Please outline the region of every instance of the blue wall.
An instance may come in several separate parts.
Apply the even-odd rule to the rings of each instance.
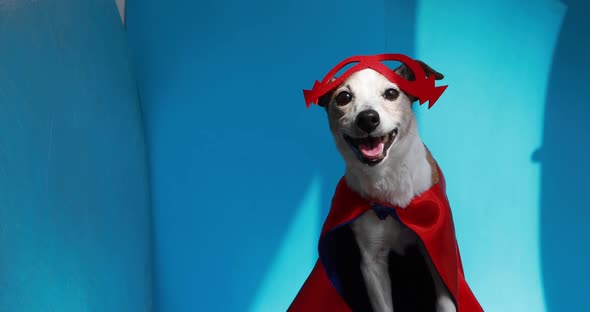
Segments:
[[[590,124],[587,120],[587,115],[590,111],[586,94],[587,86],[587,78],[590,73],[590,35],[579,30],[589,28],[590,2],[582,0],[564,0],[568,7],[556,45],[546,94],[543,141],[534,158],[541,166],[540,223],[541,233],[541,260],[546,303],[549,311],[575,311],[587,305],[587,284],[590,279],[590,250],[586,247],[589,236],[588,227],[590,220],[590,205],[586,197],[590,188],[590,165],[586,160],[590,159]]]
[[[50,0],[44,1],[1,1],[0,7],[0,312],[29,312],[52,311],[74,312],[97,311],[152,311],[150,225],[149,195],[142,118],[137,96],[137,89],[127,53],[125,36],[114,1],[90,0],[84,1]]]
[[[390,43],[384,42],[386,26],[393,22],[385,19],[383,1],[371,1],[360,4],[353,1],[232,1],[213,2],[175,1],[164,4],[157,1],[129,2],[127,9],[127,32],[134,53],[148,140],[153,201],[157,278],[157,304],[161,311],[177,312],[213,309],[217,311],[283,311],[307,276],[316,258],[317,236],[343,165],[333,145],[325,120],[325,113],[317,108],[306,110],[301,89],[311,87],[315,79],[320,79],[333,65],[349,55],[379,53],[387,48],[411,52],[412,32],[391,39]],[[389,13],[403,22],[403,29],[413,30],[413,19],[395,10]],[[349,22],[350,7],[354,7],[355,21]]]
[[[222,1],[211,3],[178,0],[165,3],[154,1],[128,3],[128,37],[133,50],[146,124],[152,181],[157,278],[157,305],[160,311],[189,311],[213,309],[217,311],[281,311],[288,305],[315,261],[317,236],[343,165],[334,148],[322,109],[305,110],[301,92],[347,55],[388,52],[404,52],[422,59],[445,74],[449,89],[433,109],[417,108],[422,135],[445,171],[467,278],[487,311],[571,311],[584,297],[568,288],[585,289],[579,277],[588,277],[587,252],[578,246],[590,213],[580,208],[589,206],[575,194],[590,188],[584,178],[590,167],[579,160],[570,170],[562,168],[589,153],[585,145],[576,143],[590,132],[583,122],[582,86],[565,84],[571,74],[589,73],[586,59],[588,43],[579,30],[589,27],[582,17],[589,11],[580,2],[538,1],[390,1],[355,2],[351,1]],[[564,256],[575,269],[575,274],[564,273]],[[576,220],[561,218],[563,212]],[[576,117],[568,114],[574,106]]]

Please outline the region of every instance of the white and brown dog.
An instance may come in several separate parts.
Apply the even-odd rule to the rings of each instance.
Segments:
[[[345,161],[346,167],[345,177],[350,188],[364,198],[389,203],[403,208],[409,204],[414,197],[430,188],[437,180],[436,164],[419,136],[416,118],[412,110],[412,104],[416,99],[406,94],[396,85],[373,69],[364,69],[353,74],[332,92],[322,97],[318,104],[326,108],[330,128],[337,147]],[[393,261],[405,257],[410,248],[422,259],[413,258],[413,262],[422,262],[423,274],[428,274],[436,311],[443,312],[456,311],[454,302],[416,235],[390,216],[383,221],[370,209],[350,225],[360,256],[360,270],[364,285],[365,299],[370,306],[365,309],[377,312],[392,312],[396,308],[394,287],[403,291],[404,285],[397,283],[399,275],[405,275],[405,284],[410,283],[415,279],[403,266],[404,261]],[[400,76],[413,81],[413,74],[404,64],[395,70]],[[422,62],[418,62],[428,76],[434,75],[438,81],[444,76]]]

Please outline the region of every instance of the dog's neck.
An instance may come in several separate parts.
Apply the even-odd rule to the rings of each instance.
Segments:
[[[410,203],[413,198],[431,187],[433,183],[433,169],[429,157],[429,153],[418,134],[415,121],[403,139],[393,145],[387,158],[383,162],[374,167],[358,164],[351,166],[347,165],[345,176],[348,186],[364,198],[370,200],[375,200],[392,204],[404,208]]]

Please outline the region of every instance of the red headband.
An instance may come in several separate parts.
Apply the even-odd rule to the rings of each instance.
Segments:
[[[429,100],[428,108],[431,108],[446,89],[448,85],[435,87],[435,76],[431,75],[427,77],[421,65],[409,57],[401,54],[379,54],[381,55],[363,56],[354,56],[346,59],[340,63],[329,72],[320,83],[317,79],[312,90],[303,90],[307,108],[313,103],[317,104],[319,98],[336,88],[354,73],[366,68],[370,68],[380,73],[390,81],[398,85],[401,90],[419,99],[420,105]],[[382,61],[398,61],[408,66],[413,73],[416,79],[412,81],[404,79],[393,70],[382,63]],[[357,63],[336,79],[332,81],[334,77],[342,68],[351,63]]]

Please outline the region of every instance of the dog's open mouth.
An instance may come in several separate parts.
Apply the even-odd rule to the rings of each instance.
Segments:
[[[371,166],[375,165],[382,161],[386,156],[389,148],[393,143],[397,136],[398,132],[398,128],[396,128],[391,132],[383,136],[376,137],[354,138],[344,134],[344,138],[348,143],[361,162],[362,162]]]

